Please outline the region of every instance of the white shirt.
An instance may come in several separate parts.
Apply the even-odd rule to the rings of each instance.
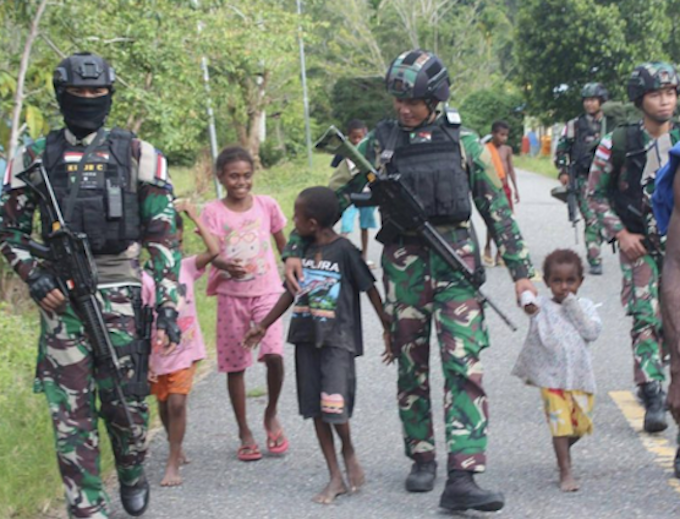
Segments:
[[[539,312],[532,317],[529,332],[512,372],[527,383],[538,387],[569,390],[579,390],[589,393],[594,393],[596,388],[590,352],[587,344],[597,339],[603,325],[591,300],[576,297],[571,293],[560,305],[551,299],[540,295],[538,299]]]

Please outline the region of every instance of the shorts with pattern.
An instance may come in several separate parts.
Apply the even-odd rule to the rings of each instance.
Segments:
[[[547,388],[541,388],[541,395],[547,420],[552,436],[559,437],[567,436],[574,437],[580,437],[593,432],[592,413],[594,402],[594,395],[578,390],[567,390]]]

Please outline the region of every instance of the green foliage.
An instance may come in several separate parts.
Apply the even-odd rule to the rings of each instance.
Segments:
[[[549,178],[557,178],[557,171],[550,157],[540,156],[532,157],[528,155],[517,155],[513,157],[513,164],[516,169],[520,169],[531,172],[536,173]]]
[[[521,94],[504,90],[499,88],[476,91],[465,98],[460,105],[459,109],[464,126],[472,129],[481,136],[491,133],[491,124],[497,120],[504,120],[510,125],[510,133],[508,143],[515,151],[519,151],[523,129],[523,100]]]
[[[347,123],[353,119],[359,119],[365,122],[369,128],[374,127],[377,122],[392,114],[392,101],[385,89],[384,77],[374,77],[341,78],[335,83],[332,93],[333,118],[336,126],[344,132]]]

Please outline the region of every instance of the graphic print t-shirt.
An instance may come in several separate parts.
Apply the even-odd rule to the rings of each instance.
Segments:
[[[287,341],[294,344],[311,343],[318,347],[329,346],[342,348],[353,352],[358,356],[363,354],[359,293],[369,290],[373,285],[375,280],[368,267],[361,257],[359,250],[346,239],[340,238],[331,243],[323,246],[310,246],[302,259],[304,280],[301,284],[301,291],[295,300]]]
[[[252,208],[244,212],[230,211],[220,199],[205,205],[200,218],[210,232],[220,238],[221,255],[228,260],[241,259],[247,272],[244,277],[237,279],[231,277],[228,272],[210,266],[207,288],[207,295],[222,294],[239,297],[253,297],[282,292],[276,261],[271,245],[271,236],[285,228],[286,219],[278,203],[271,197],[260,195],[254,195]]]

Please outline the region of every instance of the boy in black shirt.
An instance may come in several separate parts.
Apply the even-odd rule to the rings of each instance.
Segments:
[[[318,503],[329,504],[339,495],[357,490],[364,483],[364,473],[358,461],[351,441],[349,421],[352,414],[356,386],[354,358],[363,354],[359,297],[359,292],[365,291],[383,324],[384,337],[388,337],[389,323],[383,310],[381,298],[374,285],[375,280],[359,252],[349,241],[335,233],[332,227],[339,215],[339,206],[334,192],[327,187],[312,187],[302,191],[295,202],[294,219],[296,229],[299,234],[312,240],[303,257],[303,277],[300,291],[296,296],[286,291],[266,317],[248,331],[244,339],[244,346],[253,348],[268,329],[295,301],[287,341],[296,345],[296,374],[300,414],[305,418],[313,418],[318,439],[330,472],[330,483],[313,499]],[[344,483],[334,448],[333,427],[342,441],[342,453],[347,471],[349,487]],[[387,345],[382,355],[387,363],[392,360]]]

